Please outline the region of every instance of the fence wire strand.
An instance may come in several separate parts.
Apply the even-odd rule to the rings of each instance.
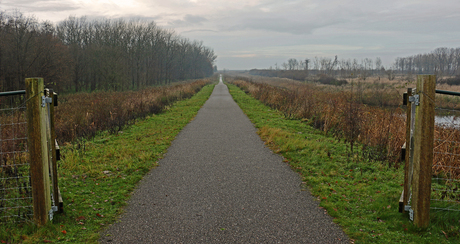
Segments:
[[[27,127],[25,111],[25,107],[26,102],[23,95],[11,95],[13,96],[0,97],[0,223],[21,222],[30,221],[33,216],[32,196],[32,192],[29,171],[30,165],[27,159]]]
[[[431,205],[431,210],[444,211],[460,211],[460,154],[460,116],[459,118],[460,111],[458,110],[442,108],[435,108],[436,112],[440,115],[436,117],[435,131],[433,173],[432,182]]]

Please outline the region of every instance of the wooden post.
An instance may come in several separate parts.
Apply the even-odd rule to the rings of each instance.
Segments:
[[[405,145],[406,149],[405,157],[404,178],[403,201],[403,205],[401,211],[402,212],[406,211],[405,210],[404,208],[408,203],[410,195],[410,187],[409,187],[411,183],[409,178],[410,176],[409,172],[410,168],[411,142],[411,130],[410,128],[411,126],[412,102],[409,101],[409,97],[413,96],[412,92],[412,88],[408,88],[407,91],[407,96],[406,100],[407,104],[406,115],[406,141]]]
[[[50,138],[49,145],[51,149],[52,157],[52,159],[50,163],[51,165],[52,182],[53,188],[53,194],[54,206],[57,206],[59,212],[62,212],[62,207],[60,203],[58,183],[57,157],[56,148],[56,135],[55,131],[54,112],[54,108],[56,104],[55,102],[57,98],[57,94],[53,92],[54,91],[50,89],[48,95],[50,97],[54,100],[53,101],[50,105],[49,103],[50,111],[50,117],[49,115],[50,123]]]
[[[411,206],[414,212],[414,225],[424,228],[429,226],[429,218],[431,191],[431,184],[433,157],[434,131],[435,97],[436,76],[432,75],[418,75],[416,93],[419,97],[420,105],[416,107],[416,112],[414,138],[414,168],[412,188],[412,202]]]
[[[31,181],[33,201],[34,219],[35,223],[40,226],[46,224],[49,218],[49,211],[51,207],[50,191],[48,155],[46,132],[46,108],[42,106],[42,97],[44,94],[44,82],[42,78],[29,78],[25,80],[26,86],[27,111],[28,135],[28,143]]]

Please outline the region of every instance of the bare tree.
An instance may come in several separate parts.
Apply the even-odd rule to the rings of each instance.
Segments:
[[[297,59],[292,58],[288,60],[288,68],[289,70],[293,70],[297,69],[298,65],[298,63]]]

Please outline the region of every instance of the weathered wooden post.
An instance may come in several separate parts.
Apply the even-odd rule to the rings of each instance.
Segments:
[[[52,98],[52,103],[48,103],[49,109],[48,120],[49,118],[49,135],[47,135],[49,139],[48,144],[51,154],[50,162],[51,183],[53,186],[53,200],[54,206],[59,207],[59,190],[58,186],[57,167],[56,143],[56,132],[54,129],[54,108],[57,95],[50,89],[46,89],[46,97]]]
[[[49,219],[49,211],[51,208],[50,185],[49,174],[49,165],[48,161],[49,157],[47,144],[46,131],[46,107],[42,106],[42,96],[44,96],[44,83],[43,78],[29,78],[25,80],[26,86],[27,111],[28,137],[28,143],[31,181],[33,201],[34,220],[36,224],[40,226],[46,224]]]
[[[413,142],[411,142],[411,134],[412,112],[412,103],[409,98],[413,95],[412,92],[412,88],[408,88],[405,100],[407,106],[406,113],[406,134],[405,153],[404,157],[405,163],[404,170],[405,174],[404,178],[403,201],[400,212],[405,212],[405,206],[408,205],[409,200],[410,196],[410,191],[411,179],[412,175],[409,173],[412,166],[410,163],[411,150]]]
[[[53,194],[53,200],[54,206],[58,207],[58,211],[62,213],[62,208],[60,198],[60,194],[58,186],[58,180],[57,159],[57,155],[56,151],[57,147],[55,128],[54,115],[54,107],[57,106],[57,94],[52,91],[54,90],[48,89],[47,96],[52,98],[52,103],[49,104],[49,113],[50,139],[48,144],[51,150],[51,157],[50,166],[52,178]]]
[[[433,157],[434,131],[435,92],[436,80],[436,75],[419,75],[417,78],[416,99],[419,104],[416,108],[416,112],[414,138],[414,168],[412,186],[412,202],[411,206],[414,212],[414,224],[419,227],[428,227],[429,223],[429,218],[431,191],[431,184]]]

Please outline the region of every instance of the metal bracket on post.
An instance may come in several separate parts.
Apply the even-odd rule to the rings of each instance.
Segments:
[[[49,220],[52,221],[54,216],[54,212],[57,212],[58,211],[58,207],[56,206],[52,206],[50,210],[49,211]]]
[[[410,102],[415,103],[415,104],[417,107],[420,103],[420,95],[412,95],[414,96],[410,96],[409,99]]]
[[[410,211],[411,210],[411,206],[409,205],[405,205],[404,208],[405,211]]]
[[[43,96],[42,97],[42,105],[40,106],[45,107],[47,103],[51,104],[52,103],[52,99],[51,97]]]

